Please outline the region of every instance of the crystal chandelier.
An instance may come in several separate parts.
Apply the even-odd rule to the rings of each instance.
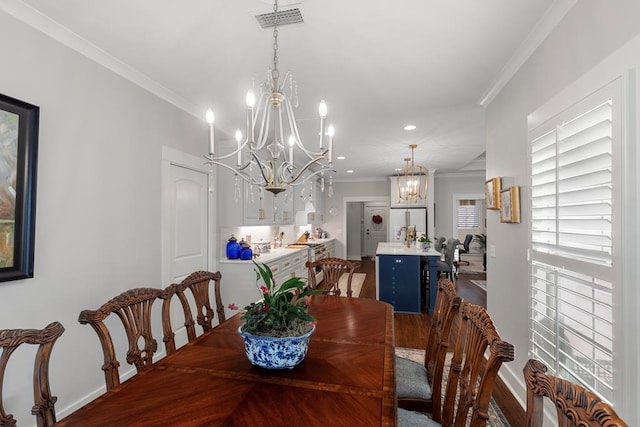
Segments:
[[[428,170],[421,166],[414,164],[414,151],[417,146],[415,143],[408,146],[411,150],[411,158],[404,158],[405,164],[402,168],[398,170],[397,178],[398,194],[400,201],[409,202],[413,202],[426,201],[426,197]]]
[[[293,110],[298,106],[297,85],[290,71],[285,74],[282,85],[279,81],[278,58],[278,2],[275,0],[273,10],[275,16],[273,34],[273,67],[268,70],[267,80],[261,84],[258,99],[251,88],[246,94],[247,114],[246,132],[245,136],[238,128],[235,135],[236,150],[223,156],[215,154],[214,129],[214,115],[211,109],[207,111],[206,120],[209,125],[209,154],[204,156],[209,164],[220,166],[228,169],[250,184],[260,187],[276,195],[291,186],[300,184],[313,177],[321,174],[321,186],[324,190],[324,171],[332,171],[333,159],[333,142],[334,130],[333,126],[326,126],[327,106],[324,100],[320,101],[318,112],[320,120],[319,143],[319,151],[311,151],[304,146],[301,140]],[[297,167],[294,162],[294,148],[301,152],[303,166]],[[235,168],[220,161],[235,156],[237,159]],[[289,145],[285,151],[284,141]],[[324,142],[328,136],[328,145]],[[332,190],[330,181],[330,194]]]

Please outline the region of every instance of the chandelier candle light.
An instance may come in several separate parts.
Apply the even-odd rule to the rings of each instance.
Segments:
[[[428,170],[422,166],[416,165],[414,163],[414,151],[417,146],[415,143],[408,146],[411,150],[411,158],[405,158],[406,165],[398,171],[397,181],[398,189],[398,196],[401,201],[410,202],[426,201],[427,180]]]
[[[228,169],[250,184],[262,187],[275,195],[286,190],[289,186],[301,184],[313,176],[321,175],[321,185],[324,189],[324,171],[333,172],[333,139],[335,132],[333,126],[326,127],[327,106],[324,100],[320,101],[318,111],[320,119],[319,151],[311,151],[303,145],[296,122],[293,110],[298,106],[297,84],[288,70],[281,85],[279,81],[278,58],[278,1],[274,2],[273,59],[273,67],[268,70],[267,80],[260,85],[260,93],[258,101],[252,89],[247,92],[246,99],[247,112],[246,117],[246,136],[238,129],[235,134],[236,148],[232,153],[217,156],[215,152],[214,115],[211,110],[207,110],[206,119],[209,126],[209,153],[205,156],[208,164],[217,165]],[[306,163],[299,168],[294,163],[294,147],[300,150]],[[237,154],[237,160],[235,168],[221,161]],[[324,136],[328,136],[328,147],[325,148]],[[285,152],[284,140],[288,142],[288,153]],[[285,132],[290,134],[285,140]],[[330,178],[330,193],[332,193]]]

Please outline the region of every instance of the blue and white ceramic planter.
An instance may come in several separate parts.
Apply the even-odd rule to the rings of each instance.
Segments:
[[[238,332],[244,339],[246,355],[252,364],[261,367],[269,369],[291,369],[300,363],[306,355],[308,349],[309,339],[315,330],[315,324],[311,330],[302,336],[294,337],[274,337],[258,336],[242,332],[239,327]]]

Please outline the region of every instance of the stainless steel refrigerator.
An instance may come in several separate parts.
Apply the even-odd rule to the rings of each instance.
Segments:
[[[406,234],[406,226],[413,227],[418,236],[422,233],[426,234],[427,226],[427,212],[426,208],[391,208],[389,216],[389,242],[404,242]]]

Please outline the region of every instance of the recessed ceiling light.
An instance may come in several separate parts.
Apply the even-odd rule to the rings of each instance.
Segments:
[[[404,126],[404,130],[408,131],[413,130],[417,129],[416,128],[416,127],[417,126],[409,124],[411,125],[408,125]]]
[[[338,156],[337,159],[340,160],[344,160],[345,158],[345,156]]]
[[[354,173],[354,170],[348,170],[345,172],[350,173]]]

